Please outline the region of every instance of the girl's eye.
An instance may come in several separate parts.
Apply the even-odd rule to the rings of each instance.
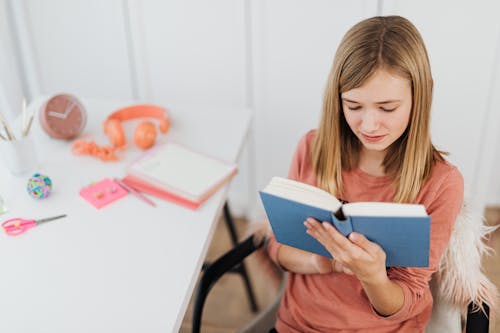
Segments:
[[[361,108],[361,106],[358,106],[354,107],[348,106],[348,109],[354,111],[362,109]]]
[[[397,109],[397,107],[391,108],[389,109],[381,107],[380,109],[386,112],[391,112]]]

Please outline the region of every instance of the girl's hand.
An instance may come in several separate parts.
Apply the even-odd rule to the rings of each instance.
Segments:
[[[311,254],[311,258],[313,267],[317,270],[319,274],[324,274],[334,272],[340,272],[352,275],[352,271],[345,266],[336,259],[330,259],[326,257],[315,254]]]
[[[316,220],[312,218],[308,218],[304,223],[307,228],[307,233],[320,242],[334,258],[332,265],[333,270],[355,275],[361,282],[374,284],[372,283],[382,282],[387,280],[387,276],[385,264],[386,256],[382,248],[377,244],[369,241],[364,235],[354,232],[350,234],[348,238],[344,236],[329,223],[327,222],[320,223]]]

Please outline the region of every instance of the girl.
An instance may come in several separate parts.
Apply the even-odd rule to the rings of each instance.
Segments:
[[[463,200],[463,179],[457,168],[448,163],[433,145],[430,138],[430,115],[433,84],[428,57],[422,38],[412,23],[398,16],[368,18],[355,25],[346,33],[336,53],[325,92],[321,122],[318,129],[308,132],[299,142],[289,172],[289,178],[319,187],[348,202],[373,201],[423,204],[431,217],[430,263],[428,268],[386,268],[384,250],[361,234],[353,233],[346,239],[330,224],[309,218],[304,222],[308,234],[318,240],[333,256],[334,260],[279,244],[272,236],[268,248],[271,258],[290,273],[275,325],[277,332],[424,332],[432,307],[432,298],[428,283],[448,242]]]

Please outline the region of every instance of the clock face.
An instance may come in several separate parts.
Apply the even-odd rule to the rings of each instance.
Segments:
[[[52,137],[58,139],[72,139],[78,136],[84,128],[86,123],[86,112],[82,104],[73,96],[65,94],[60,94],[52,97],[43,105],[40,111],[40,124],[47,134]]]

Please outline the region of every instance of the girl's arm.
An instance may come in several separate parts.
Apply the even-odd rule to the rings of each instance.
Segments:
[[[278,247],[277,259],[277,263],[286,270],[296,273],[303,274],[324,274],[332,272],[332,261],[328,258],[304,251],[286,245],[282,245]]]
[[[399,285],[392,281],[388,277],[383,281],[373,283],[367,282],[361,282],[366,294],[377,313],[383,316],[389,316],[399,311],[404,306],[404,296],[402,288]]]
[[[272,260],[284,269],[291,272],[302,274],[325,274],[333,272],[343,272],[349,274],[353,274],[348,269],[339,262],[328,258],[278,243],[275,239],[273,235],[271,235],[268,245],[268,252]]]
[[[383,316],[389,316],[399,311],[404,306],[404,296],[402,288],[396,283],[392,281],[386,276],[385,281],[373,282],[361,282],[361,283],[370,302],[377,313]]]

